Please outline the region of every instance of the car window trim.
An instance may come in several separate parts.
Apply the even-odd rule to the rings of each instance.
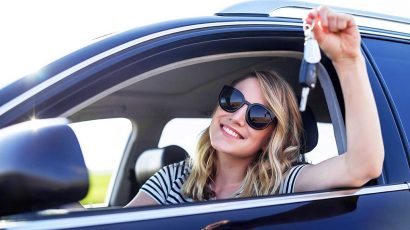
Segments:
[[[59,73],[20,95],[11,100],[0,107],[0,116],[1,116],[15,107],[20,104],[49,87],[64,79],[70,75],[90,65],[110,56],[127,49],[133,46],[152,40],[162,37],[177,33],[206,28],[229,26],[252,25],[267,25],[290,26],[297,26],[301,27],[302,23],[288,22],[260,21],[231,21],[229,22],[217,22],[198,24],[174,28],[158,32],[145,36],[141,37],[115,47],[103,52],[88,59],[74,66]]]
[[[302,27],[303,26],[301,22],[290,22],[260,21],[248,20],[250,21],[239,21],[217,22],[198,24],[174,28],[162,31],[138,38],[123,44],[110,49],[101,53],[57,74],[43,82],[37,85],[2,105],[0,108],[0,117],[28,99],[38,94],[46,89],[76,72],[88,66],[116,53],[120,52],[131,47],[157,38],[166,36],[177,33],[206,28],[230,26],[251,25],[263,25],[286,26]],[[366,34],[380,35],[390,37],[410,40],[410,37],[403,36],[380,32],[368,31],[359,27],[359,32]]]
[[[167,218],[190,215],[211,213],[236,210],[262,207],[295,203],[339,198],[366,195],[406,190],[410,190],[410,183],[397,184],[391,185],[359,188],[325,192],[318,192],[299,194],[295,194],[288,196],[257,197],[249,200],[228,200],[216,203],[202,203],[198,205],[193,205],[178,207],[178,205],[170,206],[167,208],[144,210],[140,210],[118,213],[73,217],[58,219],[43,220],[28,222],[23,222],[7,223],[2,227],[11,228],[38,229],[72,228],[79,227],[86,227],[110,224],[114,224],[162,218]]]

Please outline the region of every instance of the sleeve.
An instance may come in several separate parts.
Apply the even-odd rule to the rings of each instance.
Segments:
[[[288,172],[284,179],[284,181],[280,187],[279,194],[287,194],[294,193],[294,188],[296,180],[299,174],[304,167],[308,165],[309,164],[304,164],[300,165],[297,165],[291,168]]]
[[[141,188],[142,192],[143,191],[150,196],[160,204],[165,204],[171,187],[172,181],[171,169],[171,165],[164,167],[148,179]]]

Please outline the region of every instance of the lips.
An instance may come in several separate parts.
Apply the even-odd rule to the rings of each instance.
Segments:
[[[230,137],[237,139],[244,139],[242,135],[241,135],[234,129],[233,128],[226,125],[221,125],[221,129],[223,133]]]

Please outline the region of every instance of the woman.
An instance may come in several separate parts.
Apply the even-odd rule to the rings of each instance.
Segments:
[[[213,116],[211,124],[204,132],[198,144],[198,155],[190,162],[183,162],[165,167],[144,184],[141,190],[127,206],[132,206],[188,202],[193,201],[308,191],[342,187],[357,187],[380,175],[384,157],[384,150],[377,110],[368,78],[363,57],[360,50],[360,36],[352,16],[334,12],[326,7],[320,7],[311,11],[305,20],[309,24],[316,22],[313,31],[321,49],[331,60],[338,74],[342,89],[346,108],[347,149],[346,153],[315,165],[296,165],[299,155],[299,137],[302,131],[300,117],[297,104],[291,89],[277,74],[269,72],[256,72],[222,89],[219,98],[219,104]]]

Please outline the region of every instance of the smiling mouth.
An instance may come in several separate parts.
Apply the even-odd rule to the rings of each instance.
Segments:
[[[221,125],[221,128],[223,132],[227,135],[236,139],[244,139],[241,135],[232,129],[227,126],[223,125]]]

